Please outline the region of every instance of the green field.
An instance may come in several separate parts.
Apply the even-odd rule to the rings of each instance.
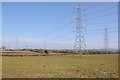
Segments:
[[[3,74],[3,78],[91,78],[113,78],[111,77],[117,78],[118,76],[118,55],[116,54],[111,54],[109,55],[84,55],[80,56],[74,55],[75,56],[70,55],[60,56],[35,56],[17,57],[3,57],[3,68],[2,70]]]

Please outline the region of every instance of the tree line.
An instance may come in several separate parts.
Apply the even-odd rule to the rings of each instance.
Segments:
[[[46,50],[50,53],[60,53],[73,54],[80,54],[81,53],[85,55],[86,54],[117,54],[118,52],[109,51],[105,51],[91,50],[84,50],[76,52],[75,50]],[[45,49],[19,49],[22,51],[29,51],[33,52],[44,53]]]

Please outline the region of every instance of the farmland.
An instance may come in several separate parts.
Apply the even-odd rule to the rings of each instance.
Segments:
[[[2,69],[3,74],[3,78],[117,78],[118,76],[118,55],[116,54],[108,54],[110,55],[104,54],[101,54],[97,55],[67,55],[45,56],[31,56],[17,57],[3,56],[2,64],[3,69]]]
[[[91,80],[94,78],[100,80],[103,78],[106,80],[109,78],[119,78],[120,72],[119,67],[120,69],[120,64],[118,64],[119,47],[119,40],[118,35],[119,31],[118,24],[120,20],[117,19],[119,18],[118,14],[120,11],[120,3],[111,1],[110,2],[101,0],[93,2],[89,0],[84,2],[80,0],[76,1],[75,0],[69,1],[42,1],[33,0],[19,1],[17,2],[13,0],[12,1],[6,0],[1,3],[1,11],[3,15],[1,17],[1,23],[2,27],[1,31],[0,48],[0,55],[1,59],[0,59],[2,67],[0,70],[2,74],[2,78],[6,80],[11,78],[11,80],[16,80],[16,78],[20,79],[33,78],[43,78],[41,80],[44,78],[73,78],[79,78],[76,80],[87,78],[91,78]],[[60,79],[58,80],[64,80]]]

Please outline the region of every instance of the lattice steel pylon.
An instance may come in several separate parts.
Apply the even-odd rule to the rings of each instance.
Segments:
[[[106,27],[104,30],[105,34],[104,32],[104,48],[107,53],[109,50],[109,44],[108,33],[108,29]]]
[[[15,50],[17,54],[18,46],[18,39],[16,37],[16,41]]]
[[[75,39],[74,50],[77,52],[75,53],[82,54],[82,50],[85,50],[86,45],[85,42],[84,33],[85,27],[82,26],[82,21],[83,21],[82,17],[82,13],[83,11],[80,7],[80,5],[76,6],[78,7],[75,7],[77,11],[77,15],[75,19],[76,19],[76,23],[75,30],[76,28],[75,32],[76,30],[76,35]]]

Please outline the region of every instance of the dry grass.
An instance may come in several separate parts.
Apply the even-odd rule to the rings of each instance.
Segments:
[[[78,55],[74,55],[56,56],[39,56],[31,57],[3,57],[3,77],[6,78],[40,78],[91,78],[89,77],[94,78],[117,78],[118,76],[118,55],[111,54],[113,55],[81,55],[83,56]]]

